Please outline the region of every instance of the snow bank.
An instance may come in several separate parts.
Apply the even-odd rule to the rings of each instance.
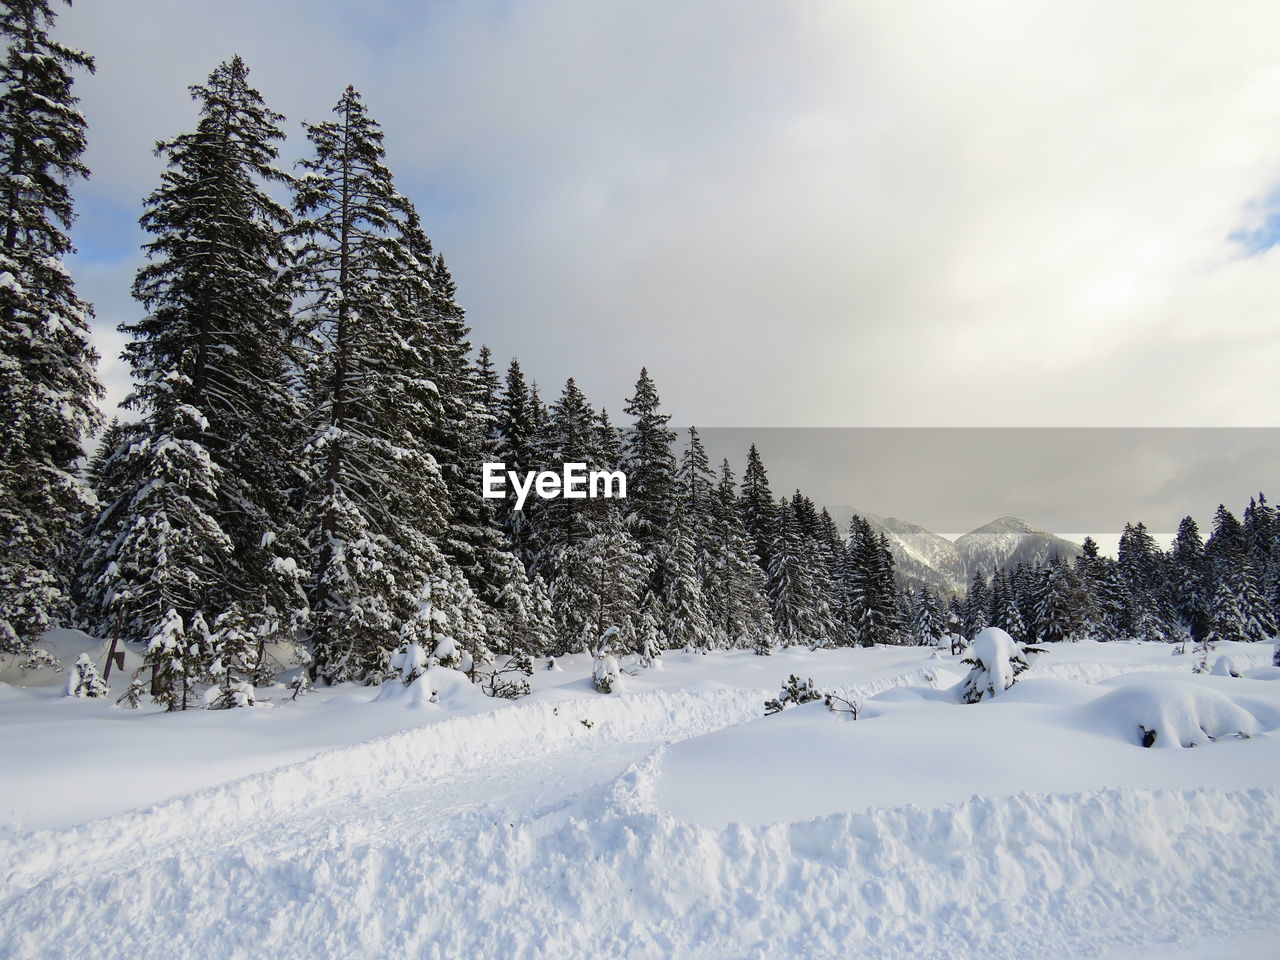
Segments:
[[[1204,746],[1220,738],[1248,738],[1275,727],[1280,720],[1280,713],[1274,706],[1247,698],[1234,697],[1204,684],[1189,682],[1182,678],[1146,675],[1139,679],[1127,678],[1112,683],[1118,687],[1079,709],[1079,715],[1086,726],[1133,743],[1162,748]]]
[[[405,957],[510,960],[837,957],[883,960],[979,956],[993,960],[1038,960],[1169,938],[1169,930],[1199,936],[1253,929],[1269,922],[1280,887],[1280,792],[1272,790],[1156,792],[1110,790],[1080,795],[979,799],[935,809],[904,807],[756,828],[707,829],[663,815],[651,803],[655,760],[638,766],[573,803],[495,819],[488,810],[443,821],[423,818],[415,828],[373,834],[362,822],[317,825],[323,843],[274,843],[271,835],[242,835],[224,846],[172,851],[120,867],[108,882],[72,870],[47,875],[31,890],[11,891],[0,919],[0,954],[20,956],[171,957],[176,951],[224,958]]]
[[[580,743],[584,754],[610,741],[631,740],[662,742],[742,723],[761,715],[765,692],[711,686],[698,690],[658,691],[638,694],[536,702],[525,701],[480,713],[454,717],[352,746],[327,751],[310,759],[174,798],[149,808],[61,830],[11,831],[0,839],[0,891],[32,883],[39,875],[96,860],[133,859],[182,840],[197,825],[202,836],[242,836],[248,820],[266,821],[298,814],[316,815],[322,806],[362,804],[394,791],[439,783],[460,773],[503,763],[515,756],[528,759],[562,750],[567,743]],[[400,683],[404,698],[420,697]]]

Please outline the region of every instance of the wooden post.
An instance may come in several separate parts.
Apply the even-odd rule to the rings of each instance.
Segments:
[[[124,651],[118,649],[123,616],[123,610],[118,614],[109,652],[104,669],[103,678],[104,682],[109,680],[113,664],[122,671],[124,667]]]

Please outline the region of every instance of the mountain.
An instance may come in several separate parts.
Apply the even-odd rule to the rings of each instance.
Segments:
[[[1012,568],[1021,563],[1043,563],[1055,556],[1071,559],[1081,554],[1081,546],[1050,533],[1033,527],[1021,519],[1005,516],[956,538],[955,546],[970,579],[976,570],[988,576],[997,568]]]
[[[916,524],[893,517],[884,518],[864,513],[865,518],[877,532],[884,534],[893,553],[900,580],[915,587],[926,585],[945,596],[964,592],[968,581],[967,567],[953,542]]]
[[[945,595],[965,593],[975,570],[988,577],[996,568],[1011,568],[1022,562],[1043,563],[1053,556],[1073,558],[1082,552],[1078,545],[1013,517],[1002,517],[957,538],[954,542],[919,525],[897,518],[861,513],[877,532],[885,535],[894,556],[900,581],[914,588],[927,586]],[[848,507],[840,506],[828,509],[844,531],[856,511]]]

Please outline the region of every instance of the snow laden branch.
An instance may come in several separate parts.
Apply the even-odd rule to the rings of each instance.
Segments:
[[[830,711],[839,714],[846,714],[852,719],[858,719],[864,708],[864,703],[861,698],[853,694],[841,696],[833,692],[824,692],[819,690],[812,679],[802,680],[793,673],[783,685],[777,697],[765,702],[765,716],[780,713],[791,707],[821,700]]]

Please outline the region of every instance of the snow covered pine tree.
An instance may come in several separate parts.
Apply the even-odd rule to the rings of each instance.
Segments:
[[[85,148],[85,124],[72,93],[73,70],[93,71],[93,58],[49,39],[55,15],[49,0],[10,0],[0,7],[0,36],[6,48],[0,66],[0,346],[0,544],[0,654],[28,653],[44,632],[67,612],[67,573],[60,567],[70,534],[80,526],[93,498],[76,469],[86,439],[99,422],[96,400],[102,394],[94,372],[96,355],[89,343],[88,324],[91,308],[77,294],[63,261],[73,248],[66,232],[75,218],[69,184],[89,173],[80,158]]]

